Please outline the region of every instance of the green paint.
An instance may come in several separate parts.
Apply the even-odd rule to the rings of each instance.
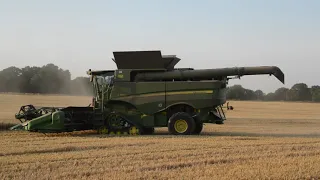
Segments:
[[[30,121],[28,123],[25,127],[26,130],[31,131],[40,131],[38,132],[47,131],[53,131],[53,132],[62,130],[63,128],[64,130],[64,124],[65,116],[64,112],[60,111],[52,113],[41,116]]]

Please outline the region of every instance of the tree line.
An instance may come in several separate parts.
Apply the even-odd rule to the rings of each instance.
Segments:
[[[89,81],[89,77],[76,77],[75,79],[71,79],[71,74],[69,70],[64,70],[53,64],[48,64],[41,67],[32,66],[34,67],[27,66],[23,68],[18,68],[13,66],[7,68],[0,71],[0,92],[28,93],[53,94],[61,94],[84,95],[92,95],[92,91],[93,93],[91,82]]]
[[[0,71],[0,92],[30,93],[51,94],[60,94],[83,95],[92,95],[93,93],[92,85],[88,77],[77,77],[74,79],[71,78],[71,74],[69,70],[64,70],[53,64],[48,64],[41,67],[33,66],[27,66],[23,68],[13,67],[15,66],[9,67]],[[265,94],[262,90],[254,91],[243,87],[240,85],[235,85],[227,88],[227,100],[248,100],[271,101],[297,101],[320,102],[320,86],[317,85],[309,87],[304,83],[298,83],[289,88],[281,87],[274,92]]]
[[[320,102],[320,86],[317,85],[309,87],[304,83],[299,83],[295,84],[290,88],[281,87],[274,92],[269,93],[265,93],[261,90],[258,90],[254,91],[249,89],[244,88],[240,85],[235,85],[227,88],[227,99],[232,100],[249,100],[270,101],[292,101],[313,102]]]

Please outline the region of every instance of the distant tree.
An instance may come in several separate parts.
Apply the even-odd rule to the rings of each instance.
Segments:
[[[257,100],[264,100],[264,97],[265,95],[262,90],[256,90],[254,93]]]
[[[312,99],[312,95],[310,90],[306,84],[304,83],[298,83],[294,85],[293,85],[291,89],[288,92],[288,100],[293,101],[311,101]]]
[[[235,86],[228,87],[227,94],[227,99],[238,100],[242,100],[244,96],[245,92],[245,89],[240,85],[233,85]]]
[[[20,89],[20,85],[22,77],[21,75],[22,75],[21,69],[13,66],[2,70],[0,73],[0,81],[1,85],[0,87],[0,91],[5,92],[21,92]]]
[[[21,72],[22,72],[20,86],[20,90],[25,93],[36,93],[38,88],[31,83],[32,77],[38,74],[40,70],[40,67],[32,67],[28,66],[23,68],[22,67]]]
[[[265,95],[262,90],[256,90],[254,93],[256,97],[257,100],[264,100],[264,97]]]
[[[318,86],[313,86],[311,87],[312,101],[315,102],[320,102],[320,86],[316,85]]]
[[[70,92],[71,94],[80,95],[93,95],[93,88],[89,78],[87,77],[78,77],[71,81],[70,86]]]
[[[64,94],[69,93],[69,86],[71,79],[71,74],[68,70],[64,70],[53,64],[48,64],[40,68],[30,79],[30,85],[34,88],[37,93],[49,93],[58,94],[62,93]]]
[[[274,100],[279,101],[286,101],[287,99],[287,95],[289,90],[290,89],[286,88],[283,87],[278,89],[274,92],[273,96]]]
[[[320,89],[320,86],[318,85],[314,85],[316,86],[311,86],[310,91],[311,89],[311,94],[315,93],[316,91]]]
[[[10,92],[33,93],[43,93],[64,94],[68,94],[73,93],[70,91],[75,91],[75,89],[71,89],[72,85],[71,74],[68,70],[64,70],[53,64],[48,64],[41,67],[37,67],[33,66],[34,67],[27,66],[23,68],[11,67],[4,69],[0,72],[0,92]],[[89,80],[85,81],[79,81],[77,85],[78,89],[86,89],[86,86],[91,87]],[[90,89],[85,91],[90,93]]]
[[[255,100],[258,98],[253,90],[243,88],[241,85],[235,85],[230,87],[229,87],[227,91],[227,99],[240,100]]]
[[[257,98],[254,91],[249,89],[245,89],[244,93],[244,97],[243,95],[242,100],[256,100]]]
[[[275,97],[275,93],[267,93],[269,94],[265,95],[264,100],[269,101],[275,101],[276,100]]]

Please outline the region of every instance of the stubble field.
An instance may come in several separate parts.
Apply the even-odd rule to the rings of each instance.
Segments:
[[[258,102],[229,102],[236,110],[225,112],[229,119],[222,125],[206,125],[201,135],[197,136],[168,136],[166,128],[157,129],[156,134],[151,136],[119,137],[114,137],[97,135],[93,132],[83,132],[56,134],[43,134],[23,132],[12,132],[4,131],[0,132],[0,179],[311,179],[320,177],[320,104],[304,103]],[[0,122],[7,123],[15,123],[14,115],[22,104],[33,104],[37,106],[59,106],[74,105],[85,106],[90,103],[90,97],[47,96],[33,95],[16,95],[0,94]]]

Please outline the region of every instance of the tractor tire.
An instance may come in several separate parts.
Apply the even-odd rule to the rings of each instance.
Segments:
[[[170,134],[175,135],[191,135],[193,131],[194,132],[196,125],[195,120],[187,113],[183,112],[179,112],[174,114],[169,118],[168,125],[168,129]]]
[[[203,129],[203,123],[197,122],[196,125],[195,130],[194,128],[193,134],[197,135],[200,134]]]

